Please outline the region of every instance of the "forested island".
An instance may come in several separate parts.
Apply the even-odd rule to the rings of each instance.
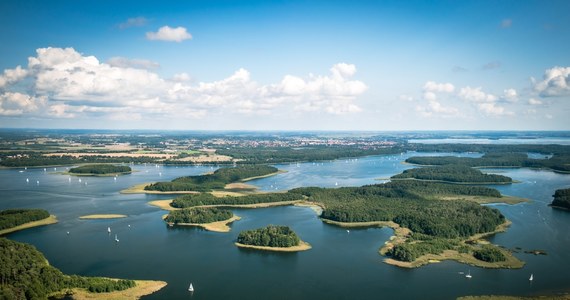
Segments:
[[[240,196],[229,196],[217,197],[209,193],[189,194],[181,196],[175,198],[170,205],[175,208],[184,208],[198,206],[211,205],[224,206],[260,204],[265,203],[286,202],[299,200],[303,200],[304,196],[298,193],[292,192],[288,192],[286,193],[263,193]]]
[[[245,165],[235,167],[221,168],[210,174],[180,177],[168,182],[158,182],[145,186],[144,190],[149,191],[158,191],[162,192],[183,191],[208,192],[214,190],[224,189],[227,184],[257,178],[274,174],[278,172],[278,169],[274,167],[265,165]]]
[[[261,250],[284,251],[301,251],[311,249],[310,245],[302,241],[292,229],[287,226],[282,226],[268,225],[267,227],[251,230],[247,230],[239,233],[236,244],[238,247],[258,249]]]
[[[103,176],[107,176],[127,174],[131,173],[132,169],[128,166],[124,166],[120,165],[119,166],[110,164],[89,164],[69,169],[69,173],[75,175],[82,175]]]
[[[13,241],[0,237],[0,299],[46,299],[49,297],[59,295],[63,296],[68,295],[72,295],[80,289],[93,293],[106,293],[116,291],[122,291],[130,289],[137,289],[140,283],[132,280],[119,280],[97,277],[86,277],[74,275],[66,275],[54,267],[49,265],[45,257],[31,245]],[[154,286],[151,293],[165,286],[166,282],[152,282]],[[139,297],[144,294],[138,294]]]
[[[429,167],[416,168],[405,170],[401,174],[395,175],[391,177],[392,180],[411,179],[446,182],[451,183],[474,184],[508,184],[513,182],[510,177],[493,174],[486,174],[477,169],[463,165],[449,164],[451,165],[445,165]]]
[[[570,210],[570,188],[566,189],[560,189],[556,190],[554,195],[553,196],[554,198],[551,204],[552,207],[557,208],[561,208],[565,209]]]
[[[46,225],[56,223],[57,219],[49,214],[46,210],[40,209],[9,209],[0,211],[0,235],[1,235],[15,231],[32,227]]]
[[[233,217],[233,213],[229,210],[225,209],[211,208],[187,208],[189,209],[174,210],[169,212],[168,216],[165,219],[166,222],[174,224],[195,223],[207,223],[216,222],[220,221],[227,220]]]

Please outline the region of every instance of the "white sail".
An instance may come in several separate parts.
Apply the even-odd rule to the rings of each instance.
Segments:
[[[529,280],[529,281],[533,281],[533,274],[531,274]]]
[[[188,289],[188,291],[193,292],[194,290],[194,288],[191,282]]]
[[[470,271],[469,269],[467,276],[466,274],[465,277],[470,279],[471,277],[472,279],[472,274],[471,276]]]
[[[109,234],[110,232],[111,234],[111,228],[109,226],[107,230]]]

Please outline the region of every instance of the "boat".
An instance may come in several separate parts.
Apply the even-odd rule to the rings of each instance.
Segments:
[[[465,275],[466,278],[471,279],[472,277],[471,273],[470,275],[470,270],[469,270],[467,275]]]
[[[193,292],[194,291],[194,287],[193,286],[191,282],[188,288],[188,291]]]
[[[531,273],[529,280],[529,281],[533,281],[533,274]]]
[[[111,228],[109,226],[107,230],[109,234],[110,232],[111,234]]]
[[[115,241],[118,242],[119,242],[119,240],[117,236],[117,233],[115,236]]]

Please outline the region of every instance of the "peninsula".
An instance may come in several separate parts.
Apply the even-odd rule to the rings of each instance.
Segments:
[[[29,228],[57,223],[57,218],[45,210],[41,209],[9,209],[0,211],[0,235],[4,235],[13,232]]]
[[[555,208],[559,208],[563,209],[570,210],[570,188],[566,189],[560,189],[556,190],[554,196],[553,194],[554,199],[550,205]]]

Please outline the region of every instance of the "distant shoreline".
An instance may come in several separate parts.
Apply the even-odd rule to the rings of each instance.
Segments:
[[[57,217],[54,215],[50,215],[50,216],[44,219],[36,221],[25,223],[18,226],[6,229],[0,231],[0,236],[10,233],[30,228],[47,225],[52,224],[54,224],[58,222]]]
[[[124,218],[128,217],[127,215],[117,214],[91,214],[93,215],[87,215],[81,216],[78,218],[84,220],[101,219],[109,219]]]

